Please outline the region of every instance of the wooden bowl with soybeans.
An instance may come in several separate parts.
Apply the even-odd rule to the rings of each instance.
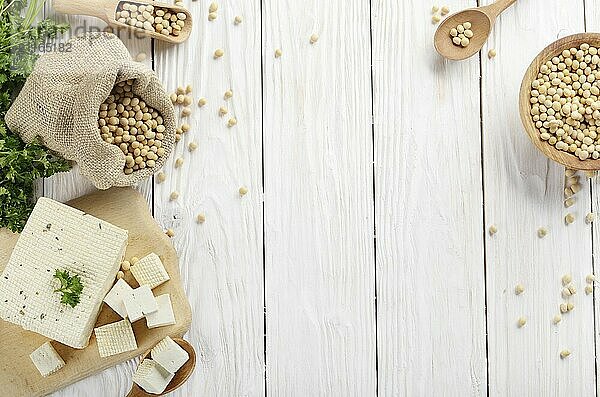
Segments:
[[[520,116],[526,132],[533,143],[544,155],[570,169],[591,171],[600,169],[600,34],[582,33],[573,35],[557,40],[541,51],[528,68],[522,81],[519,97]]]

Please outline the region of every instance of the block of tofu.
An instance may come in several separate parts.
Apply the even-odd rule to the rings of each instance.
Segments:
[[[124,279],[119,279],[105,297],[104,302],[123,318],[127,318],[127,312],[123,300],[124,297],[130,293],[133,289],[129,285]]]
[[[141,259],[131,267],[131,272],[138,282],[140,286],[147,285],[151,290],[158,286],[171,279],[170,278],[164,267],[163,263],[157,254],[151,253]]]
[[[135,383],[147,392],[154,394],[162,394],[174,376],[174,374],[170,373],[153,360],[146,358],[141,362],[133,376],[132,380]]]
[[[148,286],[145,285],[133,290],[124,296],[123,300],[127,313],[127,315],[130,321],[134,322],[149,314],[156,312],[159,309],[155,298],[152,292]]]
[[[146,319],[147,327],[151,329],[154,328],[176,324],[175,318],[170,297],[169,293],[155,297],[157,303],[158,309],[156,312],[146,315]]]
[[[107,357],[118,354],[137,349],[137,344],[131,323],[126,319],[99,327],[94,330],[96,337],[100,357]]]
[[[49,341],[42,345],[30,354],[30,357],[33,363],[43,377],[46,377],[54,373],[63,367],[64,367],[65,363]]]
[[[189,357],[187,351],[169,337],[167,336],[152,349],[150,354],[153,360],[160,364],[164,368],[171,373],[175,373],[188,361]]]
[[[128,235],[127,231],[71,207],[46,198],[40,198],[19,238],[10,258],[0,278],[0,318],[74,348],[81,349],[87,346],[104,298],[114,281],[127,245]],[[61,303],[61,293],[54,292],[61,284],[54,276],[56,270],[65,270],[80,277],[83,287],[79,303],[74,308]]]

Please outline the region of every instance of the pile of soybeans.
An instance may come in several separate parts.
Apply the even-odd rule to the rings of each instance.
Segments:
[[[598,135],[600,124],[600,57],[598,48],[585,43],[576,48],[566,49],[540,66],[537,77],[531,84],[530,98],[532,119],[539,132],[541,139],[559,150],[574,154],[581,160],[600,158],[600,139]]]
[[[158,159],[166,154],[162,146],[165,129],[162,116],[156,110],[149,106],[140,98],[132,92],[133,79],[117,83],[106,100],[100,106],[98,121],[101,137],[105,142],[118,146],[124,154],[126,161],[124,172],[127,176],[138,170],[146,168],[154,168]]]

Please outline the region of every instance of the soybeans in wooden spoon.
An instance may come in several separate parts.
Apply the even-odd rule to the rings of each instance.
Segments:
[[[61,13],[73,15],[84,15],[96,17],[102,20],[112,27],[130,30],[160,40],[176,44],[186,41],[190,35],[193,23],[191,13],[183,7],[145,0],[136,0],[132,1],[122,0],[54,0],[54,9]]]
[[[464,10],[449,16],[444,20],[438,28],[434,36],[434,45],[438,53],[444,57],[451,60],[463,60],[468,58],[479,52],[487,40],[490,34],[496,19],[501,13],[517,0],[499,0],[494,3],[487,6]],[[469,40],[469,44],[465,46],[457,45],[453,42],[449,31],[467,22],[471,25],[472,36]]]

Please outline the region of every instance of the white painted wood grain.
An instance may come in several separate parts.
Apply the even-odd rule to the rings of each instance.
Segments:
[[[192,129],[177,146],[176,153],[164,168],[168,178],[165,183],[155,185],[155,218],[166,228],[173,228],[176,234],[173,240],[180,258],[182,273],[194,316],[188,337],[199,353],[198,367],[190,380],[175,396],[259,396],[264,394],[263,242],[261,181],[262,169],[261,114],[260,4],[256,1],[233,0],[219,3],[218,18],[212,22],[207,21],[209,0],[186,3],[195,17],[194,30],[189,42],[176,47],[156,42],[156,72],[169,90],[190,84],[194,87],[193,113],[190,122]],[[206,224],[198,225],[194,219],[200,211],[206,214]],[[173,169],[173,161],[180,156],[186,161],[181,169]],[[212,55],[216,48],[222,48],[226,54],[220,59],[214,60]],[[181,193],[179,201],[169,202],[168,197],[173,190]],[[188,153],[187,144],[193,141],[200,145],[195,153]],[[225,106],[230,111],[225,118],[218,117],[219,106]],[[243,185],[249,188],[249,194],[241,199],[237,191]],[[195,104],[200,96],[207,98],[208,104],[201,109]],[[231,129],[226,126],[229,117],[236,117],[239,124]],[[233,89],[234,97],[225,102],[223,95],[227,89]],[[237,26],[233,24],[234,15],[241,15],[245,21]]]
[[[162,227],[173,228],[183,279],[195,316],[188,338],[200,354],[196,374],[173,396],[350,395],[380,396],[451,395],[593,395],[595,389],[594,360],[594,316],[592,298],[583,293],[585,275],[592,272],[591,230],[582,221],[591,204],[588,188],[578,194],[575,225],[563,226],[562,168],[541,157],[522,131],[517,112],[517,91],[526,66],[536,53],[555,38],[583,30],[583,3],[558,1],[551,8],[522,0],[500,18],[482,58],[453,64],[440,60],[433,50],[430,5],[419,1],[362,1],[262,1],[253,1],[233,0],[220,2],[217,21],[207,22],[209,0],[186,1],[197,21],[190,42],[178,47],[156,43],[153,65],[169,90],[192,83],[195,98],[206,96],[209,105],[201,109],[193,104],[192,127],[165,168],[168,178],[164,184],[145,183],[140,186]],[[130,361],[57,392],[54,396],[89,396],[94,389],[107,396],[126,394],[136,362]],[[43,194],[64,201],[94,190],[76,171],[46,180]],[[560,276],[571,272],[578,290],[574,309],[557,328],[551,322],[560,302]],[[586,0],[588,31],[599,31],[600,11],[593,0]],[[134,57],[141,51],[151,54],[151,41],[124,38]],[[68,17],[73,27],[105,26],[90,18]],[[447,1],[452,11],[476,5],[474,0]],[[600,213],[599,184],[594,181],[593,206]],[[512,290],[519,281],[527,287],[524,295],[516,297]],[[183,169],[175,170],[172,164],[178,155],[185,158]],[[529,319],[524,329],[516,329],[516,319],[523,315]],[[558,354],[564,348],[574,351],[569,360],[560,360]],[[484,232],[492,222],[500,231],[492,238]],[[535,235],[540,225],[551,231],[544,240]],[[226,50],[222,60],[211,59],[216,47]],[[236,191],[244,184],[251,192],[241,199]],[[499,52],[492,62],[485,55],[492,46]],[[174,189],[182,194],[176,203],[167,198]],[[225,127],[230,116],[239,119],[236,128]],[[187,143],[197,141],[199,150],[189,154]],[[216,113],[224,105],[231,112],[222,119]],[[197,225],[195,216],[205,212],[206,224]],[[308,43],[312,32],[321,35],[315,46]],[[223,92],[232,88],[235,97],[225,102]],[[233,25],[235,14],[244,18],[242,25]],[[282,58],[273,58],[275,48],[282,48]],[[600,248],[600,236],[596,231],[593,244]],[[375,126],[371,130],[371,94]],[[486,361],[486,294],[488,356]],[[596,321],[600,320],[600,305],[596,305]],[[376,253],[372,231],[377,229]]]
[[[380,396],[485,395],[486,389],[484,278],[482,228],[482,205],[478,63],[477,58],[459,63],[445,62],[435,52],[432,39],[436,26],[431,24],[431,5],[416,1],[391,2],[376,0],[372,2],[373,49],[376,216],[377,245],[378,375]],[[452,1],[447,3],[453,11],[475,5],[474,1]]]
[[[373,396],[376,390],[373,219],[370,55],[369,28],[369,2],[361,1],[283,1],[263,1],[264,117],[265,269],[267,361],[267,392],[276,396]],[[321,38],[313,46],[308,42],[313,33]],[[273,55],[276,48],[281,48],[283,56],[276,60]]]
[[[577,206],[571,209],[578,219],[573,225],[566,227],[563,218],[567,211],[563,207],[563,168],[542,156],[528,139],[521,125],[518,113],[518,93],[522,77],[534,56],[547,45],[559,37],[583,30],[583,2],[556,2],[550,7],[540,7],[538,2],[522,1],[502,15],[484,52],[489,48],[496,48],[498,55],[494,60],[482,59],[483,132],[485,191],[485,215],[487,224],[496,224],[500,232],[494,237],[486,236],[489,391],[490,396],[526,395],[569,395],[594,396],[595,380],[593,339],[594,323],[591,298],[583,293],[585,275],[591,272],[591,251],[590,228],[582,221],[590,205],[588,189],[579,193]],[[552,317],[558,313],[561,301],[561,275],[571,273],[579,292],[573,299],[576,308],[557,326],[552,324]],[[536,231],[541,225],[549,229],[549,235],[543,239],[537,238]],[[521,282],[527,290],[522,296],[514,295],[514,286]],[[525,316],[529,319],[524,329],[517,329],[518,316]],[[560,360],[559,351],[569,349],[574,353],[566,360]]]

